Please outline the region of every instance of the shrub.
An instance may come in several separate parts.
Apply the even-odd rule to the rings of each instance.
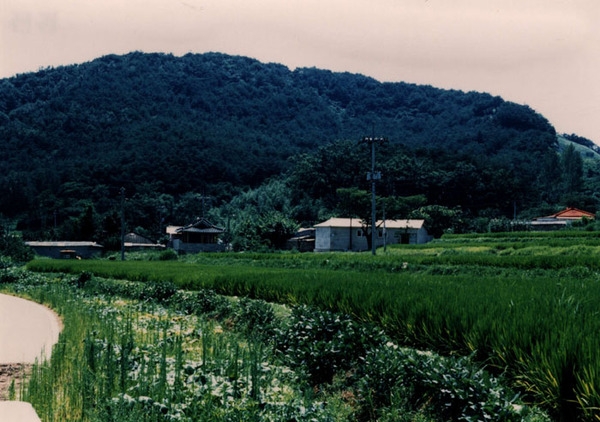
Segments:
[[[161,252],[159,256],[159,260],[162,261],[168,261],[177,260],[178,258],[177,252],[174,250],[169,248]]]
[[[0,226],[0,255],[9,257],[16,262],[26,262],[31,260],[34,256],[32,249],[28,246],[25,243],[21,237],[8,232],[4,226]]]
[[[0,284],[10,284],[19,282],[23,276],[23,272],[21,269],[14,267],[10,268],[5,268],[0,270]]]
[[[171,300],[175,308],[188,314],[194,314],[201,315],[208,318],[224,318],[228,316],[233,312],[231,302],[225,297],[216,293],[213,289],[202,289],[195,293],[180,291]]]
[[[493,377],[466,357],[455,358],[397,348],[395,345],[389,345],[368,351],[358,374],[357,388],[361,416],[374,420],[385,414],[388,408],[405,408],[409,411],[426,408],[429,414],[437,415],[436,420],[480,421],[485,420],[503,421],[526,420],[546,420],[543,415],[535,414],[531,408],[519,405],[517,400],[519,396],[505,386],[500,378]]]
[[[341,316],[328,311],[323,311],[305,306],[297,306],[292,311],[289,326],[283,329],[278,330],[275,347],[284,355],[290,366],[303,369],[307,372],[310,381],[315,385],[330,383],[337,372],[352,369],[357,361],[366,354],[366,350],[383,341],[383,335],[380,331],[357,323],[347,316]]]
[[[250,337],[262,340],[267,342],[273,339],[275,334],[276,320],[275,314],[271,305],[267,302],[263,300],[250,299],[246,298],[241,298],[238,304],[238,309],[236,317],[236,325],[243,333]]]
[[[0,268],[1,270],[5,270],[13,266],[14,266],[13,260],[9,257],[0,255]]]
[[[171,282],[147,282],[143,284],[138,298],[136,299],[143,300],[150,300],[155,301],[159,303],[163,303],[168,301],[177,291],[177,287]]]
[[[360,420],[376,420],[381,417],[394,402],[395,407],[408,407],[408,398],[413,396],[410,384],[402,382],[407,378],[406,358],[390,346],[368,350],[356,376],[358,381],[356,387],[359,407],[358,416]],[[398,406],[399,402],[403,402],[404,406]]]
[[[92,273],[85,271],[81,273],[77,279],[77,283],[76,283],[78,288],[84,288],[86,284],[86,283],[90,281],[92,277]]]

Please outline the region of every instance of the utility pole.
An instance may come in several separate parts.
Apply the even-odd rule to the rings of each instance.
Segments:
[[[371,147],[371,171],[367,173],[367,180],[371,182],[371,232],[371,244],[372,254],[376,256],[376,196],[375,189],[376,181],[382,178],[381,172],[375,172],[375,144],[381,145],[387,142],[387,138],[379,137],[363,137],[361,142],[369,144]]]
[[[124,210],[125,192],[125,188],[121,187],[120,191],[121,197],[121,260],[124,261],[125,259],[125,221]]]

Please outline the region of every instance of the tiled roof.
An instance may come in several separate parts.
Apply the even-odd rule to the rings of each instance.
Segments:
[[[202,218],[191,224],[184,226],[167,226],[166,229],[167,234],[174,235],[185,232],[206,233],[213,233],[218,234],[222,233],[226,230],[211,223],[205,218]]]
[[[156,244],[156,243],[149,239],[136,233],[131,232],[133,233],[130,233],[126,234],[124,239],[126,243],[139,244],[148,244],[152,245]]]
[[[554,218],[555,219],[580,219],[585,218],[594,219],[595,215],[592,213],[575,208],[570,207],[551,215],[546,217],[542,217],[542,219]]]
[[[193,227],[185,227],[178,230],[177,233],[185,233],[183,232],[191,233],[189,232],[196,233],[203,233],[218,234],[223,233],[224,229],[223,229],[216,227],[209,227],[200,229]]]

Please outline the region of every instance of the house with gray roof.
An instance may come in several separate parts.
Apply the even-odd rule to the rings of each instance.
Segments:
[[[172,248],[179,253],[193,253],[219,251],[225,250],[226,246],[220,241],[220,237],[226,230],[211,223],[205,218],[200,218],[195,222],[186,226],[167,226],[166,231],[170,238],[168,246]]]
[[[363,225],[361,219],[343,218],[332,218],[315,226],[315,252],[344,251],[364,251],[368,250],[367,234],[363,230]],[[426,243],[432,239],[424,226],[424,220],[418,219],[409,219],[405,220],[393,220],[377,221],[375,242],[377,247],[393,244],[419,244]]]

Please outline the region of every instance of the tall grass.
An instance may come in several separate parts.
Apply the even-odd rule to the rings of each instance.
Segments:
[[[64,329],[49,361],[36,364],[21,398],[32,403],[41,419],[46,422],[86,421],[127,422],[176,420],[183,421],[258,420],[289,420],[302,418],[320,420],[343,420],[343,413],[336,419],[339,409],[332,405],[327,409],[303,394],[296,383],[296,378],[287,368],[277,366],[266,348],[239,335],[225,330],[218,323],[197,316],[178,313],[151,302],[142,302],[122,299],[118,297],[87,295],[62,282],[40,287],[18,286],[19,292],[58,310],[64,321]]]

